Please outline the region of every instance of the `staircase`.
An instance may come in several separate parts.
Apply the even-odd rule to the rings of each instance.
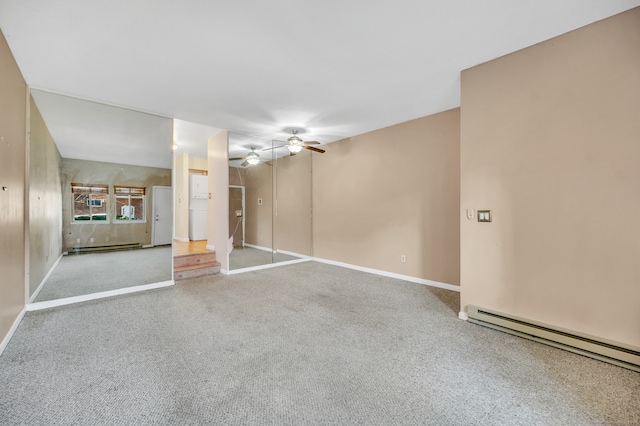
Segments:
[[[208,249],[203,251],[182,253],[176,253],[174,256],[174,281],[192,278],[201,277],[201,276],[218,274],[220,272],[221,264],[216,261],[216,252]]]

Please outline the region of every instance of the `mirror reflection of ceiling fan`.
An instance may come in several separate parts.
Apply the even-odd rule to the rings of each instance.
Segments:
[[[255,152],[256,147],[251,147],[251,151],[244,157],[231,158],[227,159],[230,161],[245,160],[241,164],[242,167],[246,167],[249,165],[255,165],[259,163],[260,159],[260,158],[259,154]]]
[[[325,150],[311,146],[312,145],[319,145],[321,142],[313,141],[304,141],[299,137],[297,136],[298,130],[296,129],[291,129],[292,136],[287,139],[287,144],[271,148],[267,148],[263,150],[263,151],[281,148],[285,147],[288,148],[291,156],[295,155],[303,149],[307,149],[316,152],[321,153],[325,153]]]

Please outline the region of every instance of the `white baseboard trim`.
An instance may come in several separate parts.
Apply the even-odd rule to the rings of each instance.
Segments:
[[[0,356],[7,346],[9,342],[13,336],[24,316],[27,311],[25,306],[22,310],[14,322],[4,338],[0,343]]]
[[[229,271],[225,269],[221,269],[220,272],[223,275],[229,275]]]
[[[277,267],[306,262],[314,260],[311,258],[306,258],[304,259],[299,259],[281,262],[273,263],[251,267],[244,268],[226,271],[227,273],[224,275],[231,275],[255,271]]]
[[[207,243],[206,248],[208,250],[216,251],[214,250],[216,250],[214,245],[208,245]]]
[[[275,251],[272,248],[260,246],[255,245],[246,243],[243,244],[245,245],[243,246],[265,251],[271,252]]]
[[[458,315],[458,318],[462,320],[468,320],[468,314],[466,312],[462,311],[460,311]]]
[[[143,245],[142,248],[152,248],[155,246],[152,244],[148,244],[150,245]]]
[[[399,274],[355,265],[319,258],[314,258],[312,259],[318,262],[343,267],[369,273],[402,280],[444,289],[453,291],[460,292],[460,287],[455,285],[433,281]]]
[[[28,303],[32,303],[36,298],[46,282],[57,267],[63,256],[63,254],[61,254],[54,264],[43,279],[38,287],[34,293],[29,298],[29,299]]]
[[[83,302],[121,295],[133,293],[171,286],[175,284],[173,280],[161,282],[136,286],[84,295],[65,298],[55,300],[31,303],[26,305],[26,311],[34,311]]]
[[[175,237],[174,236],[174,240],[185,243],[188,243],[190,241],[189,238]]]

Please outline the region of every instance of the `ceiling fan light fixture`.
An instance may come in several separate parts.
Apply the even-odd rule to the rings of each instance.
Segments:
[[[254,165],[258,164],[260,160],[259,159],[259,154],[252,150],[245,158],[245,159],[249,164]]]
[[[288,138],[289,145],[288,143],[287,147],[291,153],[297,153],[301,151],[304,145],[304,142],[298,137],[294,135],[294,136]]]

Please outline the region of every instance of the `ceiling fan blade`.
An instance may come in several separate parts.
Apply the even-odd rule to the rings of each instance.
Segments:
[[[228,161],[234,161],[243,160],[246,158],[244,157],[238,157],[236,158],[229,158]]]
[[[246,161],[245,161],[241,164],[242,167],[246,167],[250,164]]]
[[[317,141],[305,141],[304,144],[307,145],[318,145],[321,143]]]
[[[312,151],[321,153],[325,153],[325,150],[324,150],[317,148],[305,145],[304,148]]]
[[[290,151],[289,156],[294,156],[297,154],[294,152]]]
[[[275,149],[285,147],[288,145],[280,145],[282,146],[277,146],[269,148],[262,149],[262,151],[272,150]]]

